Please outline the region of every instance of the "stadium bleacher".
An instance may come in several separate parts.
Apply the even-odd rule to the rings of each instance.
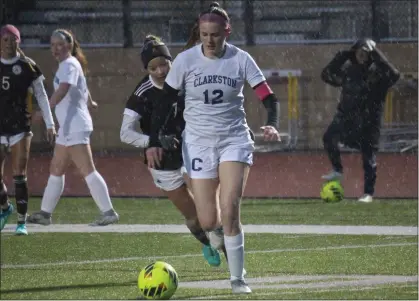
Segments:
[[[371,18],[370,1],[337,1],[329,2],[319,1],[254,1],[253,5],[254,23],[254,34],[256,43],[269,43],[293,41],[317,41],[324,40],[335,41],[352,39],[361,35],[371,35],[369,22]],[[70,27],[84,44],[117,44],[123,42],[123,28],[122,24],[123,10],[123,1],[117,0],[102,1],[94,0],[58,1],[38,0],[36,1],[24,1],[26,5],[20,5],[19,10],[16,14],[17,22],[21,28],[23,42],[28,44],[47,43],[50,32],[58,26]],[[131,16],[133,40],[136,41],[146,33],[152,31],[162,36],[168,41],[173,43],[185,41],[191,25],[200,11],[208,6],[211,1],[151,1],[131,0]],[[381,22],[379,31],[386,37],[413,37],[417,35],[417,13],[417,3],[384,10],[386,0],[381,2],[383,7],[378,8],[380,20],[384,21],[391,18],[392,22]],[[244,1],[238,0],[220,1],[222,6],[228,11],[231,17],[234,29],[232,39],[236,41],[244,41],[245,33]]]

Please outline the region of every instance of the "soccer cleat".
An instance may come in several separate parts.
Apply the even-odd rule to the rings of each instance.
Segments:
[[[47,216],[47,214],[42,211],[38,211],[40,212],[36,212],[31,215],[28,216],[26,221],[29,223],[38,224],[46,226],[51,224],[52,223],[52,219],[51,216]]]
[[[224,245],[224,233],[222,228],[218,228],[208,233],[210,243],[212,247],[218,250],[222,248]]]
[[[8,208],[7,209],[3,211],[2,209],[0,212],[0,232],[4,228],[10,215],[11,215],[14,209],[13,205],[10,203]]]
[[[110,210],[110,211],[103,214],[96,220],[93,222],[88,225],[90,226],[105,226],[111,224],[113,224],[119,221],[119,216],[114,210]]]
[[[218,250],[214,248],[210,245],[203,245],[202,251],[204,256],[204,257],[210,266],[214,266],[216,267],[220,266],[221,262],[220,254],[219,254]]]
[[[373,200],[372,196],[368,194],[364,194],[361,198],[358,199],[359,202],[367,203],[371,203]]]
[[[327,174],[322,176],[322,179],[325,180],[330,181],[335,180],[339,180],[343,177],[343,173],[335,171],[333,171]]]
[[[248,294],[252,292],[250,288],[244,280],[245,279],[236,279],[238,280],[233,280],[231,281],[232,293],[235,294]]]
[[[15,232],[15,235],[20,235],[18,236],[24,235],[28,235],[27,228],[26,229],[26,224],[18,224]]]

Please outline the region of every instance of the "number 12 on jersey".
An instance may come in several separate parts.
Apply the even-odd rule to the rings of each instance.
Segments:
[[[208,90],[206,90],[203,92],[205,99],[204,103],[206,104],[210,104],[214,105],[215,104],[219,104],[223,102],[223,98],[222,100],[223,95],[223,91],[218,89],[212,91],[211,96]]]

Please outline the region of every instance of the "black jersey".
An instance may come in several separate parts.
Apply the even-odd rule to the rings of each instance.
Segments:
[[[24,57],[19,57],[13,64],[0,62],[0,135],[13,135],[24,132],[29,132],[31,125],[32,101],[32,90],[31,86],[33,81],[43,75],[38,66],[30,58]]]
[[[127,101],[126,108],[136,112],[140,115],[139,120],[141,129],[144,135],[150,135],[151,119],[152,113],[156,106],[156,102],[165,94],[163,90],[154,86],[150,80],[149,76],[146,76],[137,86]],[[169,135],[174,134],[180,142],[182,138],[181,135],[185,127],[185,122],[183,118],[184,103],[184,99],[180,94],[174,102],[174,108],[166,119],[166,122],[164,126],[164,133]],[[181,148],[177,149],[179,150],[171,151],[165,150],[161,166],[156,169],[165,170],[175,170],[180,168],[183,164]],[[145,165],[147,162],[145,158]]]

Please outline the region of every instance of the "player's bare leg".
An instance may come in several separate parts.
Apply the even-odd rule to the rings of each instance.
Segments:
[[[78,145],[69,146],[68,148],[71,159],[85,179],[86,183],[95,202],[101,212],[101,216],[99,218],[89,225],[94,226],[103,226],[115,223],[119,221],[119,216],[114,209],[109,194],[107,184],[99,172],[95,168],[93,161],[91,149],[89,144],[76,144]]]
[[[203,244],[203,253],[205,258],[209,265],[214,266],[219,266],[221,263],[219,252],[214,248],[211,245],[206,232],[202,228],[200,224],[198,219],[194,202],[193,197],[191,193],[185,184],[180,187],[174,190],[170,191],[165,191],[167,196],[181,213],[185,217],[185,221],[186,225],[195,238]]]
[[[240,208],[241,198],[246,184],[249,171],[249,165],[238,162],[222,162],[219,167],[220,183],[221,187],[220,194],[221,218],[225,235],[224,238],[226,250],[231,277],[231,284],[233,292],[238,294],[247,293],[251,293],[251,290],[244,279],[244,237],[240,220]]]
[[[11,146],[11,153],[12,165],[13,177],[15,188],[16,207],[17,213],[17,220],[16,235],[26,235],[28,234],[26,226],[26,222],[28,205],[29,198],[27,182],[27,166],[29,158],[30,146],[31,145],[32,133],[25,133],[25,136],[18,142]]]
[[[54,154],[50,164],[50,175],[43,196],[41,203],[41,210],[30,215],[27,219],[28,223],[32,223],[44,225],[50,225],[52,222],[52,214],[55,208],[58,203],[64,189],[65,183],[65,175],[70,159],[66,146],[59,144],[55,144],[54,150]]]

